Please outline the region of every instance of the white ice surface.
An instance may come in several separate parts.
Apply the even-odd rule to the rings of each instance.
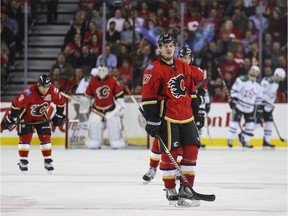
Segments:
[[[26,176],[19,172],[17,164],[18,158],[17,147],[1,147],[1,216],[141,216],[183,216],[187,215],[194,216],[287,216],[287,149],[278,149],[274,151],[265,151],[261,149],[246,150],[234,149],[206,149],[199,152],[196,181],[194,187],[196,191],[203,193],[216,193],[216,202],[207,202],[201,201],[201,206],[194,208],[178,208],[168,206],[159,170],[153,181],[147,185],[143,185],[142,176],[148,169],[149,150],[141,150],[129,149],[116,151],[108,149],[96,150],[66,150],[60,147],[54,147],[53,152],[55,172],[51,175],[47,175],[43,167],[43,160],[38,147],[32,147],[29,156],[29,170]]]

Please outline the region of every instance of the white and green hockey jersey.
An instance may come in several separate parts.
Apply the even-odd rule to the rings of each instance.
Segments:
[[[231,89],[231,97],[233,98],[237,98],[236,107],[239,110],[244,113],[250,113],[254,111],[255,105],[261,105],[263,101],[263,91],[262,87],[259,82],[255,81],[251,81],[248,76],[249,75],[244,75],[237,78]]]
[[[76,90],[76,94],[83,94],[85,93],[91,79],[91,76],[86,76],[82,78]]]
[[[279,88],[279,83],[275,82],[273,76],[269,76],[271,77],[264,77],[261,82],[261,85],[263,89],[264,111],[269,112],[273,110],[275,100],[276,100],[278,88]]]

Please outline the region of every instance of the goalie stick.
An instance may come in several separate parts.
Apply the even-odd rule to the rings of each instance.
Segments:
[[[192,187],[186,177],[183,173],[175,160],[169,151],[161,137],[158,135],[155,136],[157,137],[160,142],[160,144],[169,158],[172,163],[180,174],[180,175],[192,193],[194,198],[197,200],[210,201],[214,201],[216,198],[217,197],[213,194],[201,194],[196,192]],[[131,91],[127,85],[124,85],[125,90],[126,90],[133,102],[137,105],[140,112],[146,120],[146,118],[145,113],[143,109],[136,100]]]

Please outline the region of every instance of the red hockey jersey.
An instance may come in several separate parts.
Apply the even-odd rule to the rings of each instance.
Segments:
[[[45,95],[41,95],[39,91],[38,92],[38,88],[37,84],[34,84],[25,90],[12,101],[12,105],[11,108],[15,110],[22,110],[19,116],[19,118],[24,120],[26,122],[33,122],[42,121],[48,119],[47,113],[50,107],[50,104],[53,103],[60,107],[64,107],[65,105],[65,99],[60,93],[59,89],[58,89],[52,85],[51,85],[49,89]]]
[[[203,70],[199,67],[198,66],[190,65],[190,66],[192,73],[192,78],[194,81],[195,86],[197,85],[204,80],[204,74]],[[204,89],[202,90],[206,91],[208,83],[207,81],[206,83],[202,85],[202,86],[198,88],[200,89]]]
[[[145,111],[145,106],[154,105],[160,103],[160,107],[159,116],[170,122],[179,123],[185,123],[189,122],[193,120],[193,116],[191,106],[191,97],[193,97],[189,94],[195,92],[195,87],[193,81],[189,79],[191,78],[191,73],[189,65],[183,61],[178,59],[174,58],[174,65],[167,65],[163,60],[159,59],[155,61],[147,67],[143,74],[142,95],[142,104]]]
[[[119,98],[117,97],[123,96],[123,91],[119,83],[115,77],[111,75],[107,75],[107,76],[102,82],[101,79],[97,76],[93,77],[90,81],[85,94],[87,95],[95,98],[95,104],[96,108],[104,111],[107,110],[113,106],[114,106],[114,98]]]

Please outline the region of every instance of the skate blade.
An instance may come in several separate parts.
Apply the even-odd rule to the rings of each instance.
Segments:
[[[170,200],[172,201],[169,201],[168,205],[169,203],[169,206],[173,207],[177,207],[177,200]]]
[[[151,181],[151,180],[148,181],[144,180],[143,183],[145,185],[149,184]]]
[[[267,151],[271,151],[275,150],[275,147],[273,147],[263,146],[263,150]]]
[[[52,171],[46,170],[46,171],[48,175],[52,175],[54,173]]]
[[[184,198],[179,198],[179,200],[177,202],[177,207],[198,207],[200,206],[200,202],[199,201],[194,199],[192,200]]]
[[[20,169],[20,172],[24,175],[28,174],[27,173],[27,171],[21,171]]]

